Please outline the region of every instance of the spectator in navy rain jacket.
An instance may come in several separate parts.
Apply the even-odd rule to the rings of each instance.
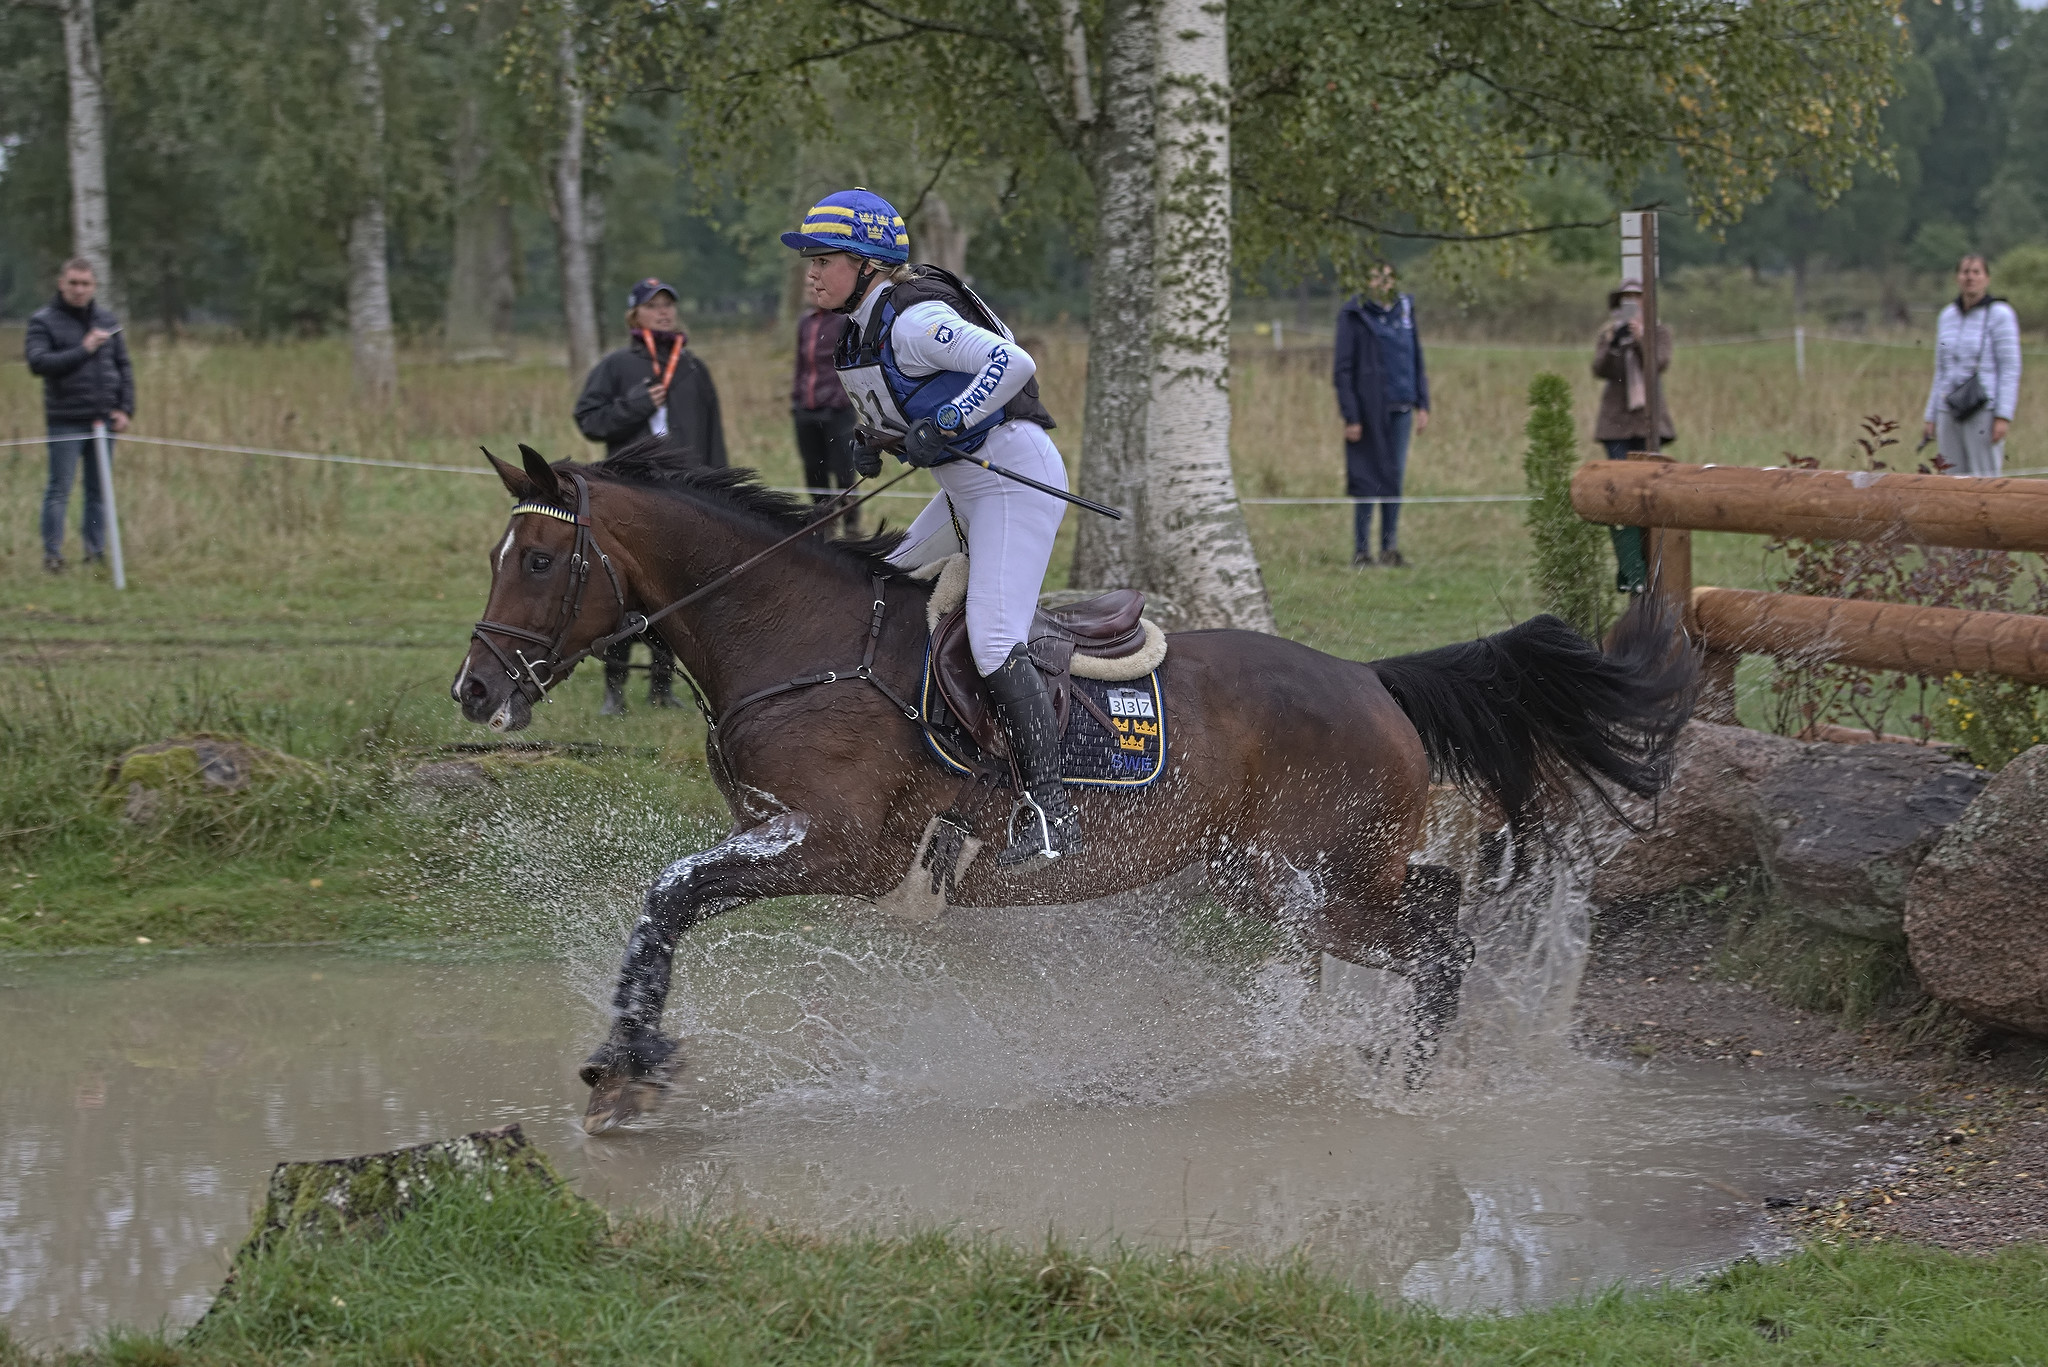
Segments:
[[[96,276],[90,261],[74,257],[60,269],[57,297],[29,318],[23,349],[29,369],[43,379],[49,466],[40,524],[46,571],[63,571],[62,547],[64,515],[79,465],[85,470],[81,536],[87,563],[104,558],[104,499],[91,435],[94,422],[104,422],[112,432],[126,431],[135,408],[133,372],[117,318],[96,302]]]
[[[1397,292],[1393,267],[1383,264],[1372,271],[1365,296],[1354,296],[1339,312],[1336,332],[1334,381],[1344,428],[1347,497],[1380,500],[1379,551],[1375,558],[1371,538],[1373,502],[1360,502],[1354,507],[1354,567],[1407,565],[1398,547],[1399,504],[1411,436],[1427,428],[1430,404],[1426,373],[1412,295]]]

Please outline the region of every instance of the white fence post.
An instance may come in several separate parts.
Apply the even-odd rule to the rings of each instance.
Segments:
[[[1795,325],[1794,331],[1795,351],[1795,369],[1798,380],[1803,383],[1806,371],[1805,329],[1803,325]]]
[[[93,428],[94,446],[102,500],[102,512],[114,587],[118,590],[125,590],[125,573],[123,551],[113,486],[108,433],[104,421],[95,421]]]

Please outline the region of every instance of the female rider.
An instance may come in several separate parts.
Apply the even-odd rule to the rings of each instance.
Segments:
[[[782,234],[781,242],[807,256],[806,287],[812,302],[852,319],[834,362],[861,424],[866,475],[879,472],[878,448],[887,446],[908,464],[931,469],[942,490],[914,520],[890,563],[912,570],[957,553],[971,552],[965,606],[969,643],[1016,762],[1026,820],[1012,822],[1017,837],[998,857],[999,865],[1045,864],[1082,850],[1079,824],[1061,782],[1060,735],[1043,678],[1028,657],[1026,641],[1065,503],[953,456],[967,452],[1059,489],[1067,488],[1063,462],[1046,432],[1054,423],[1038,399],[1034,361],[982,301],[956,277],[936,267],[909,265],[909,238],[902,218],[884,198],[859,188],[828,195],[807,212],[799,231]]]

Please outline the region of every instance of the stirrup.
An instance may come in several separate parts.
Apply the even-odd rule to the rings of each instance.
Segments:
[[[1060,859],[1065,852],[1055,847],[1049,820],[1042,805],[1025,789],[1020,789],[1019,796],[1013,804],[1006,827],[1006,848],[997,858],[998,865],[1013,867],[1036,859],[1049,863]],[[1016,824],[1019,814],[1028,809],[1035,821],[1039,843],[1036,849],[1020,852]],[[1027,818],[1026,833],[1030,832],[1030,819]]]

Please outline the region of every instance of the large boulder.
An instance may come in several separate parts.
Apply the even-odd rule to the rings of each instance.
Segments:
[[[1923,987],[1933,996],[1985,1024],[2048,1038],[2048,744],[2030,749],[1997,774],[1933,847],[1911,880],[1905,903],[1904,928],[1910,959]]]
[[[1617,823],[1614,842],[1595,875],[1591,894],[1595,904],[1610,905],[1648,898],[1714,879],[1759,861],[1758,788],[1784,764],[1809,748],[1784,736],[1698,721],[1687,724],[1677,744],[1673,782],[1655,802],[1629,803],[1627,810],[1641,830],[1632,833]]]
[[[1892,743],[1842,745],[1823,742],[1802,745],[1757,786],[1759,832],[1758,851],[1778,897],[1797,915],[1843,933],[1880,941],[1901,940],[1908,881],[1945,830],[1958,820],[1984,787],[1987,775],[1937,749]]]

